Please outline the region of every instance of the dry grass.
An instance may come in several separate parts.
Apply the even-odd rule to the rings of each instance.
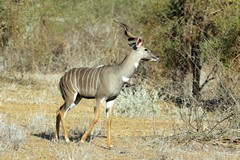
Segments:
[[[49,104],[54,103],[55,99],[54,100],[55,97],[60,95],[59,91],[58,90],[58,81],[61,74],[41,75],[36,73],[34,74],[25,73],[24,76],[19,79],[14,76],[6,73],[1,75],[1,79],[0,84],[1,84],[0,93],[0,98],[1,102],[20,103],[25,104],[23,103],[34,104]],[[24,90],[24,92],[20,91]],[[19,73],[14,73],[17,74]]]
[[[226,142],[222,141],[221,136],[207,141],[203,141],[198,138],[191,139],[191,136],[189,126],[183,123],[178,111],[188,113],[187,108],[178,109],[172,104],[157,99],[155,91],[150,91],[146,89],[144,85],[138,88],[134,93],[130,90],[124,92],[117,100],[115,113],[112,127],[113,133],[113,140],[115,147],[111,150],[106,149],[106,120],[104,110],[101,115],[100,120],[92,134],[92,139],[90,143],[81,144],[79,140],[82,134],[89,125],[93,116],[93,109],[94,101],[88,100],[82,102],[67,114],[66,119],[71,142],[68,145],[63,139],[63,132],[58,142],[51,142],[54,137],[55,115],[55,111],[63,102],[57,88],[51,86],[57,84],[58,75],[29,75],[24,77],[21,84],[15,81],[1,82],[5,84],[2,88],[1,96],[5,96],[2,100],[0,107],[3,112],[1,115],[1,134],[0,138],[1,146],[1,159],[50,159],[77,159],[81,158],[86,159],[126,159],[127,156],[130,159],[239,159],[239,144],[234,142],[228,141],[225,137]],[[208,121],[204,121],[204,125],[213,123],[222,119],[217,113],[208,113]],[[39,95],[35,100],[30,96],[26,96],[22,98],[27,90],[32,95]],[[219,126],[218,130],[229,125],[231,121],[226,121]],[[237,130],[227,128],[226,130],[234,132],[235,139],[238,137]],[[129,112],[119,112],[131,106],[133,106]],[[154,104],[155,109],[145,107]],[[6,99],[11,96],[15,101]],[[214,132],[213,135],[219,134],[219,132]],[[135,102],[134,106],[130,100]]]
[[[26,130],[22,127],[20,127],[18,123],[9,124],[7,120],[6,119],[2,113],[0,116],[0,141],[0,148],[1,152],[5,152],[8,150],[13,150],[17,151],[17,150],[21,149],[21,148],[24,144],[26,140]]]
[[[142,0],[137,6],[135,1],[100,1],[97,6],[95,2],[88,1],[73,5],[69,2],[63,3],[52,3],[55,1],[38,2],[26,1],[10,1],[2,2],[9,10],[2,10],[1,18],[4,20],[2,25],[12,31],[7,44],[0,50],[0,56],[4,58],[4,69],[1,65],[0,84],[0,159],[163,159],[239,159],[240,113],[239,99],[240,95],[239,73],[230,66],[227,70],[219,60],[218,53],[214,49],[213,44],[209,43],[204,49],[204,53],[209,56],[207,62],[202,68],[201,83],[205,81],[213,66],[216,65],[218,70],[214,75],[215,79],[207,84],[202,91],[202,101],[197,103],[191,96],[191,89],[192,77],[188,75],[184,80],[171,81],[161,76],[169,74],[168,70],[158,69],[163,63],[153,64],[140,64],[137,77],[140,82],[136,88],[125,88],[116,101],[113,124],[112,128],[114,148],[110,151],[106,147],[106,121],[104,109],[101,118],[89,139],[90,143],[81,144],[79,140],[93,118],[93,109],[94,101],[83,101],[67,114],[66,118],[71,143],[65,143],[62,131],[59,142],[53,142],[55,125],[55,112],[63,103],[58,88],[58,80],[65,71],[74,67],[91,67],[103,64],[118,64],[130,50],[121,28],[112,21],[118,19],[129,25],[130,29],[134,34],[144,36],[140,34],[141,29],[136,19],[137,11],[144,7],[149,1]],[[163,52],[164,48],[153,38],[145,41],[146,45],[151,44]],[[176,97],[182,100],[182,108],[176,108],[175,103]],[[1,30],[2,35],[10,34]],[[89,10],[97,12],[89,14]],[[153,35],[147,35],[150,39]],[[17,11],[22,11],[21,15]]]

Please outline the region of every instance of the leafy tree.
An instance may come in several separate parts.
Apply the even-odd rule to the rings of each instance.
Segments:
[[[202,66],[206,61],[206,56],[209,54],[207,50],[203,51],[202,46],[210,41],[214,41],[213,48],[217,51],[214,53],[220,53],[221,60],[225,63],[231,58],[236,56],[238,51],[234,51],[231,48],[238,46],[236,39],[239,39],[239,18],[237,23],[231,22],[227,24],[224,15],[226,15],[225,11],[229,11],[229,9],[238,3],[224,1],[196,0],[193,1],[189,0],[169,0],[162,2],[157,2],[151,5],[142,15],[140,19],[144,24],[146,32],[154,36],[150,37],[156,40],[153,44],[157,50],[165,53],[163,57],[166,61],[165,62],[166,67],[173,71],[171,73],[173,80],[179,79],[183,81],[187,73],[191,71],[192,77],[192,96],[198,101],[201,97],[200,93],[202,89],[209,81],[213,79],[213,74],[217,68],[214,66],[204,82],[200,85],[200,79]],[[224,23],[227,25],[231,24],[235,27],[226,28],[222,28]],[[230,10],[233,17],[238,17],[238,13],[235,13],[233,9]],[[221,37],[225,35],[223,39]]]

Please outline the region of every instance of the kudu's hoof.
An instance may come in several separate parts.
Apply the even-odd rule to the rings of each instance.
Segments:
[[[85,143],[85,141],[83,140],[79,141],[82,143]]]
[[[113,145],[108,145],[109,149],[111,150],[113,147]]]

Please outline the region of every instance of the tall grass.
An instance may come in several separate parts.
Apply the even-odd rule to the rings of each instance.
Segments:
[[[153,8],[145,7],[156,0],[127,1],[121,0],[106,1],[101,0],[97,3],[93,1],[78,2],[74,1],[61,1],[54,0],[38,1],[28,0],[24,1],[0,1],[1,36],[0,43],[0,55],[5,61],[5,67],[0,74],[0,103],[21,103],[42,105],[56,103],[56,97],[61,97],[58,90],[58,81],[64,71],[74,67],[91,67],[103,64],[118,64],[130,50],[127,40],[123,35],[123,30],[112,20],[117,19],[129,25],[130,29],[134,34],[148,37],[145,43],[151,46],[161,54],[165,53],[171,57],[169,50],[164,50],[164,43],[170,46],[174,45],[169,42],[169,37],[162,36],[162,41],[157,38],[163,30],[168,33],[169,29],[166,24],[155,26],[155,30],[150,30],[149,22],[143,29],[141,24],[152,15],[159,12],[161,5],[157,5]],[[201,45],[204,63],[201,78],[203,83],[213,67],[217,65],[217,70],[213,75],[214,80],[208,83],[202,91],[202,101],[195,103],[195,99],[190,96],[191,90],[192,77],[188,75],[183,79],[170,70],[165,68],[161,69],[164,59],[154,66],[141,64],[139,72],[143,73],[140,78],[141,84],[134,88],[124,88],[116,101],[115,116],[154,118],[161,113],[159,100],[163,100],[167,103],[175,103],[174,98],[181,98],[182,106],[175,113],[186,125],[181,128],[182,134],[176,137],[178,142],[188,142],[194,140],[217,140],[228,139],[231,144],[239,140],[240,112],[240,96],[239,71],[234,69],[234,61],[230,59],[233,64],[226,66],[222,61],[222,51],[232,44],[236,44],[226,51],[237,53],[238,48],[239,36],[231,36],[231,31],[236,31],[239,27],[239,20],[236,15],[236,10],[231,8],[238,6],[228,4],[227,9],[232,12],[222,12],[226,18],[233,14],[234,25],[230,23],[228,18],[222,19],[218,16],[217,23],[222,31],[227,31],[219,35],[220,39],[213,39]],[[22,146],[26,136],[26,131],[16,123],[9,124],[2,115],[0,121],[0,146],[3,151],[12,147],[16,150]],[[44,139],[52,139],[53,133],[53,119],[44,113],[40,113],[30,117],[27,127],[32,133]],[[182,154],[184,152],[181,147],[168,146],[169,141],[159,141],[155,138],[151,145],[155,147],[155,154],[157,159],[160,151],[162,159],[172,158],[174,153],[178,151]],[[78,148],[64,150],[56,155],[61,159],[78,159],[79,156],[88,158],[88,154],[95,154],[90,151],[85,152]],[[150,87],[142,79],[146,74],[150,76],[146,79],[153,82]],[[72,134],[83,132],[85,128],[71,130]],[[161,19],[162,14],[156,14],[154,23]],[[94,134],[101,134],[102,130],[97,128]],[[227,41],[226,46],[222,47],[222,41]],[[214,152],[213,158],[220,152]],[[142,13],[146,8],[148,12]],[[140,19],[143,14],[144,21]],[[192,151],[191,146],[187,151]],[[86,117],[81,121],[86,121]],[[177,52],[176,48],[172,51]],[[106,158],[103,154],[102,159]],[[150,12],[150,15],[145,14]]]
[[[3,22],[3,29],[0,34],[5,37],[0,55],[4,57],[7,70],[16,70],[23,72],[60,72],[68,68],[83,66],[95,66],[104,63],[108,63],[118,62],[125,54],[127,50],[127,43],[123,37],[123,32],[119,33],[117,31],[120,27],[112,21],[115,19],[119,19],[125,23],[134,18],[134,10],[143,7],[144,3],[149,2],[144,0],[138,5],[134,5],[135,1],[124,1],[120,0],[108,1],[101,0],[97,4],[93,1],[81,2],[69,1],[60,3],[57,1],[28,1],[5,1],[0,3],[2,10],[0,17]],[[133,21],[129,24],[135,32],[134,28],[136,21]],[[120,40],[126,43],[119,43]],[[94,12],[89,13],[90,10]]]
[[[8,102],[12,103],[29,104],[48,104],[52,103],[55,99],[55,97],[57,97],[61,94],[58,90],[58,85],[59,77],[62,75],[60,74],[49,75],[26,73],[22,76],[17,77],[16,74],[20,73],[18,72],[17,72],[13,74],[15,75],[10,75],[6,73],[1,74],[0,87],[0,98],[1,102],[7,103]]]

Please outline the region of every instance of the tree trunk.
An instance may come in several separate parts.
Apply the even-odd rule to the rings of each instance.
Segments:
[[[201,70],[200,57],[201,59],[200,54],[200,49],[199,42],[195,42],[197,43],[193,43],[191,52],[192,60],[192,72],[193,76],[192,87],[192,96],[198,101],[200,98],[200,74]]]

